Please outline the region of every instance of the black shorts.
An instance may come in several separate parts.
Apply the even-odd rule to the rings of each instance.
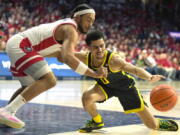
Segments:
[[[134,86],[124,87],[123,89],[123,87],[115,89],[109,88],[108,87],[104,85],[99,85],[98,83],[98,85],[101,89],[104,94],[105,94],[106,98],[106,100],[112,97],[113,97],[113,96],[118,98],[126,114],[127,113],[135,113],[143,110],[144,109],[144,105],[146,105],[147,107],[147,105],[144,101],[142,96],[137,88],[133,85]],[[100,101],[99,103],[106,101],[104,100],[105,101]]]

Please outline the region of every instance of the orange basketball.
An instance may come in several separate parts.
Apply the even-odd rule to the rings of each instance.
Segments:
[[[159,85],[153,88],[150,94],[150,101],[153,107],[158,110],[163,112],[171,110],[176,104],[177,102],[178,97],[176,92],[174,88],[171,86],[166,84],[163,84]]]

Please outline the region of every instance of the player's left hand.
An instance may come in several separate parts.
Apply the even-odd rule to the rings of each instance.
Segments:
[[[154,82],[156,82],[162,79],[165,79],[167,77],[160,75],[152,75],[149,81],[153,83]]]

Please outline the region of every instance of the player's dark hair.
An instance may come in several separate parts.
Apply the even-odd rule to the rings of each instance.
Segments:
[[[91,43],[91,42],[95,40],[102,39],[100,38],[104,39],[103,33],[97,30],[93,30],[95,31],[91,31],[87,34],[86,39],[86,43],[89,47]]]
[[[81,4],[77,6],[73,9],[73,10],[71,14],[71,18],[73,18],[73,17],[76,12],[88,9],[94,9],[92,7],[87,4]]]

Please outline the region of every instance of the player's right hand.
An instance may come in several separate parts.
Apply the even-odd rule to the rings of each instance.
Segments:
[[[162,79],[165,79],[167,77],[160,75],[152,75],[149,81],[153,83],[158,81]]]
[[[106,68],[102,66],[99,68],[98,69],[96,72],[96,74],[95,78],[102,78],[107,77],[108,72],[107,68]]]

